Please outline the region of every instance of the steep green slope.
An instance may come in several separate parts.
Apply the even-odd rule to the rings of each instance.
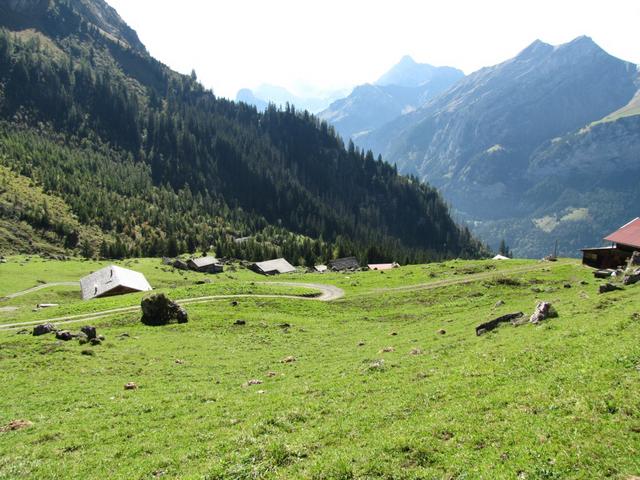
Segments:
[[[21,14],[21,25],[41,29],[39,34],[0,34],[0,115],[10,122],[4,130],[20,129],[22,135],[38,136],[44,131],[44,141],[63,144],[66,151],[37,156],[37,170],[25,167],[19,154],[11,165],[25,176],[37,175],[46,190],[64,197],[84,223],[98,225],[125,246],[126,254],[163,254],[172,236],[199,248],[221,244],[225,239],[221,229],[252,236],[271,224],[281,231],[323,240],[296,249],[294,260],[302,257],[310,261],[337,254],[356,253],[363,259],[427,260],[444,256],[474,256],[482,252],[482,246],[452,221],[447,207],[435,190],[410,178],[399,176],[395,169],[369,153],[352,148],[347,150],[331,128],[306,113],[270,108],[263,114],[248,106],[218,99],[198,83],[195,77],[176,74],[141,50],[108,35],[85,11],[93,3],[87,0],[79,7],[67,2],[52,2],[43,18]],[[195,200],[189,207],[174,201],[163,204],[156,215],[148,215],[153,203],[146,194],[155,188],[177,196],[184,191]],[[103,181],[109,194],[117,192],[127,201],[104,200],[111,222],[106,225],[101,211],[88,201],[92,184],[100,188]],[[163,241],[155,242],[133,231],[135,222],[147,222]],[[183,208],[192,208],[204,216],[199,225],[193,224]],[[60,163],[72,164],[73,175],[61,182]],[[99,152],[89,170],[83,157],[87,149]],[[130,201],[137,191],[141,194],[138,202]],[[127,170],[136,170],[130,182]],[[82,186],[77,183],[80,177],[87,177]],[[29,140],[21,147],[29,150]]]

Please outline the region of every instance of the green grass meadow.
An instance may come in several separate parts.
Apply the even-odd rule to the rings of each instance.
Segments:
[[[212,277],[212,284],[195,285],[204,275],[166,270],[157,258],[120,263],[145,273],[151,284],[177,299],[208,295],[257,293],[305,295],[310,290],[258,283],[282,281],[331,284],[346,290],[344,298],[331,302],[277,298],[240,298],[234,307],[229,298],[188,306],[189,324],[150,328],[140,324],[138,311],[92,321],[107,340],[96,347],[0,330],[0,428],[15,419],[30,420],[32,427],[0,433],[0,479],[573,479],[629,479],[640,473],[640,284],[601,296],[591,270],[570,259],[551,264],[528,261],[460,261],[405,267],[386,273],[296,274],[267,279],[243,269]],[[74,287],[58,287],[0,303],[19,310],[0,313],[0,323],[26,322],[71,313],[85,313],[139,304],[141,294],[82,303]],[[73,281],[105,264],[81,261],[59,262],[13,257],[0,266],[0,297],[44,282]],[[539,300],[551,301],[560,315],[539,325],[503,326],[478,338],[476,325],[506,313],[521,311],[530,316]],[[32,312],[33,305],[44,300],[62,304],[56,309]],[[138,390],[124,390],[126,382],[136,382]],[[76,332],[83,323],[67,326]],[[247,325],[233,325],[240,318]]]

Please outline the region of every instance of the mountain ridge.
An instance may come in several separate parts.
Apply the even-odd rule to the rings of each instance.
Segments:
[[[531,194],[523,196],[523,192],[542,191],[529,165],[537,151],[546,149],[554,140],[561,143],[583,129],[630,104],[638,89],[638,66],[609,55],[590,38],[583,35],[563,45],[552,46],[537,39],[513,58],[471,74],[409,115],[397,119],[358,139],[359,144],[382,154],[397,165],[401,172],[413,174],[440,187],[459,215],[476,226],[475,230],[493,245],[506,235],[513,246],[536,229],[532,215],[546,208],[547,216],[553,209],[543,194],[536,202]],[[599,234],[584,228],[578,239],[567,239],[565,254],[577,255],[576,242],[599,241]],[[538,247],[530,243],[514,250],[516,254],[532,256],[543,254],[550,241],[542,238]],[[565,208],[596,208],[583,195],[579,201],[555,203],[558,216]],[[518,218],[531,226],[522,226],[513,234],[503,227],[493,229],[490,225],[515,223]],[[608,219],[593,217],[597,225],[609,225]],[[625,153],[626,162],[634,164],[631,150]],[[592,142],[601,137],[590,136]]]
[[[462,71],[449,67],[435,67],[431,65],[417,63],[409,56],[405,56],[376,82],[357,86],[349,96],[335,101],[326,109],[318,114],[320,118],[331,123],[344,138],[357,140],[361,137],[389,122],[417,109],[426,102],[448,88],[464,76]]]

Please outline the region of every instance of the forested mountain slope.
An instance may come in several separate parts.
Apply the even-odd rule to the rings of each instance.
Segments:
[[[476,256],[484,248],[451,219],[447,207],[436,190],[411,178],[399,176],[393,167],[352,146],[346,148],[330,127],[303,111],[268,109],[263,115],[252,107],[219,99],[200,85],[196,77],[177,74],[149,56],[132,31],[100,0],[29,2],[0,0],[0,10],[13,14],[1,17],[6,28],[0,35],[0,156],[0,163],[43,186],[46,193],[62,198],[83,225],[100,228],[103,240],[90,247],[107,256],[172,254],[176,251],[215,248],[217,254],[260,258],[282,253],[304,264],[335,255],[355,253],[363,259],[420,261],[447,256]],[[82,232],[73,232],[71,240],[61,238],[62,243],[78,247],[83,244]],[[257,241],[235,243],[235,237],[253,236]]]

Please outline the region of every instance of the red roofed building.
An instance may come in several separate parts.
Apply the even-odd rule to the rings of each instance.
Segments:
[[[614,243],[619,247],[640,250],[640,216],[625,225],[615,232],[605,238],[605,240]]]
[[[632,255],[634,251],[640,251],[640,217],[638,217],[603,239],[613,244],[607,247],[597,248],[583,249],[583,264],[596,268],[616,268],[625,264]]]

